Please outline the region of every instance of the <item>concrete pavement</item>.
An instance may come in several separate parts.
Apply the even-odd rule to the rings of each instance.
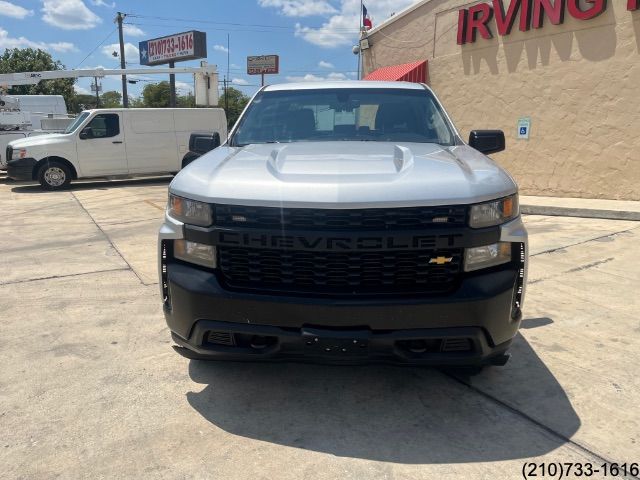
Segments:
[[[526,214],[576,217],[640,221],[640,201],[632,201],[597,199],[531,196],[520,196],[521,211]]]
[[[156,274],[155,237],[166,200],[167,180],[82,183],[63,193],[42,192],[35,186],[11,183],[0,177],[0,273],[1,350],[5,359],[0,374],[0,463],[7,478],[285,478],[421,479],[426,478],[521,478],[523,462],[640,462],[640,382],[637,373],[640,356],[639,288],[640,282],[640,222],[528,215],[525,220],[531,235],[529,280],[523,325],[507,365],[470,378],[430,369],[376,366],[346,367],[191,362],[175,354],[162,315]]]

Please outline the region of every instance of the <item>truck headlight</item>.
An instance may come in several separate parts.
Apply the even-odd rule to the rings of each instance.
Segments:
[[[216,268],[216,251],[214,245],[207,245],[182,239],[182,240],[174,240],[173,256],[178,259],[182,260],[186,262],[192,263],[210,268]]]
[[[469,272],[502,264],[511,261],[511,242],[499,242],[493,244],[465,249],[464,267],[464,271]]]
[[[519,212],[518,195],[516,194],[501,199],[471,206],[469,223],[471,228],[479,228],[499,225],[508,221],[518,216]]]
[[[20,159],[25,158],[27,153],[26,149],[18,149],[12,151],[12,156],[11,160]]]
[[[210,226],[213,222],[212,208],[209,204],[202,202],[191,200],[171,194],[169,196],[168,212],[171,217],[184,223],[199,226]]]

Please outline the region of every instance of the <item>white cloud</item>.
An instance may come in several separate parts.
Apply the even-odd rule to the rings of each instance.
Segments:
[[[345,80],[348,78],[344,74],[337,72],[331,72],[325,77],[309,73],[303,76],[287,76],[286,79],[289,82],[311,82],[332,81]]]
[[[110,3],[110,4],[105,2],[104,0],[92,0],[92,4],[96,6],[106,7],[110,8],[114,8],[116,4],[115,3],[115,2]]]
[[[308,27],[299,23],[295,24],[295,35],[315,45],[325,48],[332,48],[356,44],[360,22],[360,2],[356,0],[342,0],[339,12],[332,16],[319,27]],[[416,0],[379,0],[378,2],[367,2],[368,12],[375,25],[387,19],[393,12],[397,12],[416,2]]]
[[[71,52],[75,52],[79,51],[77,47],[72,43],[68,42],[55,42],[57,43],[52,43],[48,45],[49,49],[55,52],[62,53]]]
[[[332,64],[332,63],[321,60],[318,64],[319,67],[321,68],[332,69],[336,67]]]
[[[278,9],[281,14],[290,17],[304,17],[316,15],[327,15],[337,13],[337,11],[328,1],[320,0],[258,0],[259,6],[267,8],[269,7]]]
[[[216,51],[222,52],[226,53],[230,51],[226,48],[226,47],[222,45],[217,44],[213,46],[213,49]]]
[[[39,42],[33,41],[21,36],[16,38],[10,37],[8,32],[1,27],[0,28],[0,50],[14,48],[31,48],[57,52],[73,52],[78,51],[74,44],[67,42],[59,42],[48,44],[44,42]]]
[[[102,19],[89,9],[82,0],[43,0],[43,6],[42,10],[43,14],[42,20],[50,25],[67,30],[86,30],[91,29],[102,23]]]
[[[89,89],[83,87],[78,85],[74,85],[73,87],[76,94],[88,95],[92,93]]]
[[[176,82],[176,92],[184,94],[193,93],[193,85],[185,82],[177,81]]]
[[[144,36],[147,34],[143,30],[138,27],[134,25],[127,24],[123,24],[123,30],[124,34],[129,36],[138,37]]]
[[[0,3],[0,15],[2,15],[18,19],[24,19],[25,17],[33,15],[34,11],[23,8],[22,6],[16,5],[10,2],[2,0]]]
[[[246,79],[240,78],[233,78],[231,82],[232,84],[239,85],[248,85],[249,83]]]
[[[139,48],[131,43],[127,42],[125,44],[125,58],[128,61],[139,61]],[[113,58],[119,58],[120,47],[118,43],[102,46],[102,52],[107,56]],[[113,55],[115,51],[118,55],[117,57]]]

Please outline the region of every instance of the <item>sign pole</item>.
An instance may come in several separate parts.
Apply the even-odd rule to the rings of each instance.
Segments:
[[[176,93],[175,74],[170,74],[170,107],[175,109],[176,105]],[[175,63],[173,62],[169,62],[169,68],[175,68]]]
[[[261,76],[261,86],[264,86],[264,73],[262,73]]]
[[[363,4],[363,0],[361,0],[360,5],[359,25],[358,48],[358,65],[357,80],[361,80],[361,63],[362,61],[361,46],[362,30],[364,25],[363,23],[364,17]]]

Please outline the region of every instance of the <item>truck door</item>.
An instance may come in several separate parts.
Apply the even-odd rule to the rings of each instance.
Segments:
[[[124,135],[121,114],[113,112],[114,113],[99,113],[92,118],[78,134],[77,147],[78,162],[83,176],[94,176],[127,174],[128,170],[124,139]]]

